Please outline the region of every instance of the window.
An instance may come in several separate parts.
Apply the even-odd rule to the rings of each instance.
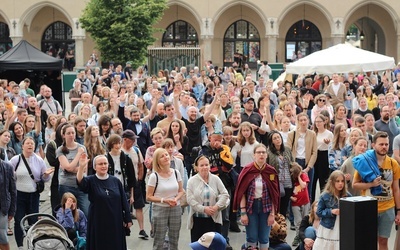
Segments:
[[[44,33],[42,37],[42,43],[41,45],[42,51],[54,57],[57,57],[63,59],[67,50],[74,49],[75,45],[75,41],[72,37],[72,28],[64,22],[58,21],[48,26]]]
[[[286,61],[288,62],[295,61],[299,59],[316,51],[321,50],[322,46],[322,40],[321,35],[319,30],[313,23],[306,20],[301,20],[291,26],[291,27],[287,33],[286,38],[286,47],[285,45]]]
[[[6,23],[0,22],[0,56],[4,54],[7,51],[12,48],[12,41],[10,37],[10,33],[8,25]]]
[[[249,22],[244,20],[239,20],[228,27],[225,33],[224,38],[224,47],[223,52],[224,62],[224,66],[231,66],[233,62],[237,62],[239,67],[246,63],[248,63],[250,67],[255,67],[257,62],[260,58],[260,38],[259,33],[255,26]]]
[[[165,47],[197,47],[198,45],[198,36],[196,31],[192,25],[184,21],[180,20],[178,20],[167,27],[166,31],[164,33],[162,41],[162,46]]]

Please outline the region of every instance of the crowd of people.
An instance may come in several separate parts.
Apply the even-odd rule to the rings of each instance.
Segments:
[[[184,67],[159,71],[157,75],[148,76],[143,68],[133,71],[130,64],[103,69],[95,68],[79,72],[69,93],[72,110],[66,111],[52,96],[51,86],[42,85],[37,95],[29,88],[30,80],[26,79],[18,84],[12,81],[0,80],[0,147],[1,169],[5,174],[0,179],[7,188],[5,194],[0,193],[1,225],[0,246],[8,246],[7,236],[14,233],[18,247],[23,248],[22,233],[19,223],[25,214],[37,212],[39,207],[39,183],[51,181],[51,207],[59,222],[67,229],[72,240],[77,232],[87,239],[87,249],[126,249],[125,235],[129,235],[133,217],[137,219],[140,230],[133,233],[144,239],[154,238],[153,249],[178,249],[179,238],[185,206],[189,206],[187,223],[192,243],[212,232],[215,239],[223,238],[223,247],[230,250],[229,234],[241,231],[240,225],[247,227],[242,249],[291,249],[290,245],[285,241],[287,224],[297,234],[291,245],[303,249],[339,249],[339,198],[361,194],[372,196],[378,199],[378,248],[386,250],[393,223],[400,224],[399,164],[400,160],[400,118],[399,114],[400,63],[395,69],[379,72],[294,76],[294,82],[278,82],[275,86],[267,69],[256,80],[249,69],[243,71],[237,67],[214,67],[211,61],[207,61],[203,69],[196,67],[188,69]],[[149,203],[150,226],[144,224],[143,208]],[[14,217],[15,224],[13,233],[8,222]]]

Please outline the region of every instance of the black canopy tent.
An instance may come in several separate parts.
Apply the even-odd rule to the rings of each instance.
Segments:
[[[30,86],[37,94],[42,84],[46,84],[52,89],[53,97],[61,103],[65,107],[63,99],[60,73],[62,69],[62,60],[55,58],[44,53],[23,39],[11,49],[0,57],[0,79],[8,79],[8,81],[14,81],[18,83],[27,77],[32,81]]]
[[[37,70],[44,71],[53,70],[62,71],[62,60],[55,58],[44,53],[26,41],[22,40],[15,46],[0,57],[0,70]]]

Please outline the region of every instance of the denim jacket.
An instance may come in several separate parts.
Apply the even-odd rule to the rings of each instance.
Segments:
[[[336,199],[333,195],[329,193],[323,192],[320,197],[316,213],[320,219],[320,224],[326,228],[331,229],[333,229],[335,223],[336,217],[337,216],[331,213],[332,209],[336,209],[339,208],[339,200]],[[352,195],[348,192],[346,196],[350,196]]]

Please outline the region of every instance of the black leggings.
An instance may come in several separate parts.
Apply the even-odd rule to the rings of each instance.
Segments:
[[[316,188],[317,180],[319,181],[320,189],[321,193],[324,188],[327,181],[330,175],[329,161],[328,156],[328,151],[322,151],[318,150],[317,157],[314,167],[314,176],[312,186],[312,199],[311,203],[315,200]]]
[[[211,217],[205,218],[197,217],[193,216],[193,226],[190,233],[191,233],[191,242],[194,242],[198,240],[204,233],[209,232],[216,232],[221,233],[221,224],[215,223]]]

